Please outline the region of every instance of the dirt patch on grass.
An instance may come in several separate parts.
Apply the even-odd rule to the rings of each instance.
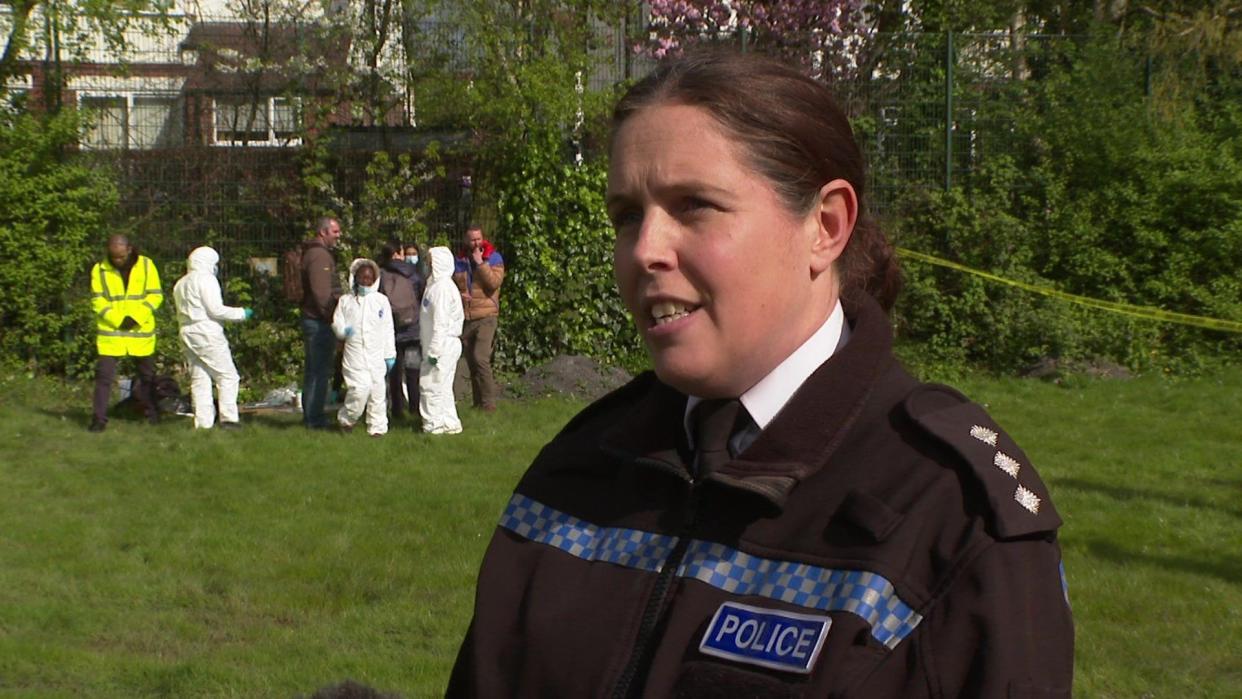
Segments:
[[[633,377],[620,368],[603,366],[591,358],[582,356],[558,355],[550,360],[528,370],[521,378],[520,392],[524,395],[534,397],[554,395],[562,395],[587,400],[594,400],[623,385]]]
[[[1036,378],[1060,384],[1067,379],[1078,376],[1096,379],[1128,380],[1134,377],[1133,373],[1126,367],[1104,359],[1084,360],[1071,360],[1046,357],[1027,368],[1020,374],[1025,377]]]

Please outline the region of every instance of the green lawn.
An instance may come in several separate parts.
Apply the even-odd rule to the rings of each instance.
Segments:
[[[0,374],[0,697],[294,697],[349,677],[407,697],[439,696],[469,614],[476,566],[511,487],[535,452],[579,406],[567,400],[506,403],[493,415],[464,412],[465,434],[431,439],[399,426],[385,439],[304,432],[292,416],[255,416],[243,433],[193,433],[182,418],[154,427],[115,419],[104,434],[87,434],[88,388]],[[1242,368],[1199,379],[1083,383],[1067,388],[1032,381],[971,379],[959,387],[988,406],[1040,469],[1066,522],[1062,537],[1078,634],[1076,697],[1242,697]]]

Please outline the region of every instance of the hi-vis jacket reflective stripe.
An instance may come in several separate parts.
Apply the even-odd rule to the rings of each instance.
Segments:
[[[139,254],[129,275],[128,286],[124,285],[120,272],[107,260],[95,264],[91,272],[92,305],[97,325],[97,350],[99,354],[109,356],[148,356],[154,353],[156,343],[155,312],[163,302],[163,295],[156,265],[147,257]],[[139,325],[124,330],[120,328],[126,316],[133,318]]]

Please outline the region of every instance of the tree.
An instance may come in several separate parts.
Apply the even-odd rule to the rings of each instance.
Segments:
[[[68,111],[42,119],[29,115],[10,115],[0,125],[0,328],[0,357],[19,357],[44,370],[71,371],[84,367],[92,353],[92,321],[86,296],[89,291],[86,270],[92,257],[99,254],[99,231],[106,230],[109,215],[117,199],[117,190],[105,174],[66,157],[69,147],[76,141],[82,127],[77,113]]]
[[[744,48],[752,45],[768,53],[805,67],[813,75],[834,74],[854,64],[849,38],[864,29],[864,3],[860,0],[790,0],[786,2],[768,2],[756,0],[654,0],[650,3],[651,31],[643,48],[657,58],[680,51],[685,44],[704,41],[739,40]]]
[[[0,16],[0,26],[4,39],[4,49],[0,57],[0,98],[6,95],[9,81],[24,71],[23,62],[39,57],[49,68],[53,84],[45,92],[48,108],[59,109],[60,85],[63,80],[62,61],[85,60],[92,50],[102,49],[112,56],[123,59],[132,42],[135,29],[150,32],[159,32],[168,29],[171,23],[169,9],[172,4],[158,0],[15,0],[8,3],[11,12]],[[98,37],[104,44],[98,47],[87,37]]]
[[[604,57],[613,55],[626,4],[596,0],[510,0],[484,3],[424,3],[439,20],[458,29],[461,45],[453,51],[423,53],[442,62],[420,64],[416,88],[421,104],[432,104],[440,113],[425,117],[442,124],[467,125],[470,133],[476,207],[495,206],[497,227],[487,234],[499,243],[506,258],[506,291],[496,361],[518,371],[558,353],[584,353],[618,362],[639,352],[633,327],[615,294],[610,270],[612,233],[602,205],[605,177],[600,159],[587,158],[579,165],[576,158],[602,138],[612,91],[588,89],[589,78]]]

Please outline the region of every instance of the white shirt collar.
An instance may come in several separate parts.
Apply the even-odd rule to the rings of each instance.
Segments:
[[[765,428],[784,406],[796,391],[815,370],[832,356],[836,349],[847,341],[850,332],[839,300],[827,319],[816,332],[768,374],[743,394],[739,399],[756,425],[753,436],[738,451],[744,449],[758,432]],[[693,440],[690,428],[690,413],[702,399],[696,396],[688,396],[684,418],[684,425],[692,446]]]

